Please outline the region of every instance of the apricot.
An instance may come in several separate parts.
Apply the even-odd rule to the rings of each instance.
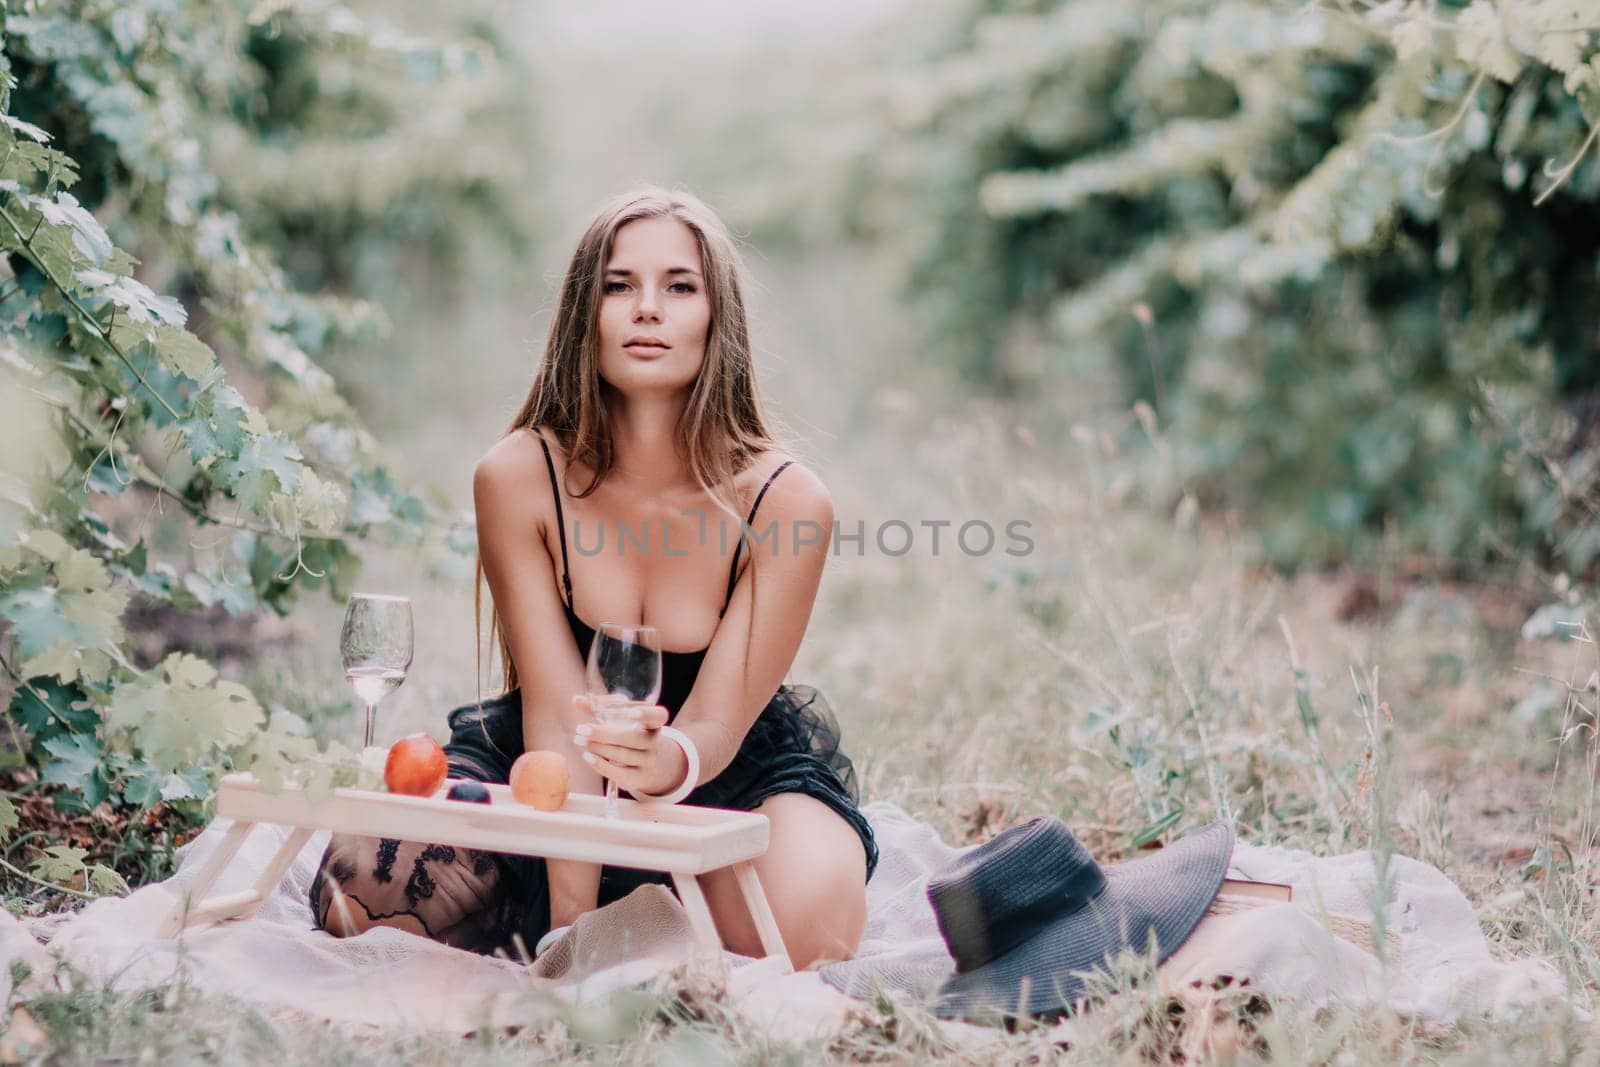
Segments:
[[[509,772],[509,785],[514,798],[519,802],[544,811],[556,811],[564,805],[569,789],[569,770],[565,757],[556,751],[538,750],[524,753],[515,760]]]
[[[417,796],[430,796],[436,792],[445,779],[448,770],[446,756],[441,746],[426,734],[416,733],[399,739],[390,746],[385,764],[384,777],[389,792]]]

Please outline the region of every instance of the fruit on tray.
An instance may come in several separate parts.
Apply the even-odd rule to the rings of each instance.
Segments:
[[[446,795],[447,799],[475,803],[486,804],[491,803],[491,793],[483,783],[472,780],[458,780],[452,784]]]
[[[562,807],[567,797],[569,788],[569,770],[564,756],[555,751],[538,750],[524,753],[515,760],[509,772],[509,785],[515,800],[544,811],[555,811]]]
[[[447,762],[442,746],[424,733],[415,733],[399,739],[391,745],[385,764],[384,777],[389,792],[417,796],[430,796],[437,791],[447,775]]]

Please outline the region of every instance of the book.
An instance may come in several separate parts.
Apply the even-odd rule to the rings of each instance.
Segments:
[[[1242,896],[1281,902],[1289,902],[1292,897],[1292,887],[1288,884],[1225,878],[1219,890],[1219,895]]]

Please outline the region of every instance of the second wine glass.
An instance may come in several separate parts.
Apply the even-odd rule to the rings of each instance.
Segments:
[[[413,659],[413,627],[411,601],[403,596],[355,593],[349,599],[340,634],[340,650],[346,678],[365,707],[364,747],[370,747],[373,741],[375,708],[381,699],[404,682]]]
[[[658,701],[662,684],[662,667],[659,632],[653,627],[627,624],[600,623],[589,650],[586,669],[586,687],[597,722],[624,721],[628,705],[635,703],[654,704]],[[615,818],[618,787],[614,780],[606,779],[604,816]]]

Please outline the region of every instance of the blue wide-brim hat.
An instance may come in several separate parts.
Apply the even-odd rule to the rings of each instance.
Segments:
[[[1035,1016],[1070,1011],[1082,998],[1090,976],[1126,950],[1142,956],[1153,948],[1158,964],[1178,949],[1204,915],[1221,887],[1232,854],[1234,835],[1231,823],[1218,821],[1145,858],[1102,868],[1059,819],[1045,816],[1014,827],[967,853],[931,878],[926,891],[957,969],[937,990],[933,1009],[941,1016],[955,1018]]]

